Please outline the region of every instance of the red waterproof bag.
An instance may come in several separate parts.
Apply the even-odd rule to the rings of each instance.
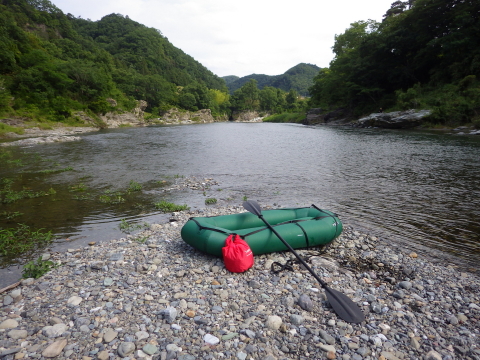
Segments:
[[[233,234],[228,236],[226,240],[225,245],[222,249],[222,252],[225,266],[229,271],[234,272],[240,273],[245,271],[252,267],[254,263],[253,253],[248,244],[236,234]]]

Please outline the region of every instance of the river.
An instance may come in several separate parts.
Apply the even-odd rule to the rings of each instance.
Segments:
[[[60,250],[82,246],[91,241],[99,241],[124,236],[118,228],[122,218],[132,222],[148,222],[165,221],[169,217],[155,209],[153,202],[164,200],[197,208],[205,207],[205,198],[218,198],[217,205],[241,205],[244,196],[266,205],[300,206],[313,204],[338,213],[343,222],[374,234],[384,241],[408,247],[415,251],[435,253],[477,268],[480,246],[480,136],[465,136],[423,131],[407,131],[260,123],[214,123],[196,125],[111,129],[84,134],[81,141],[9,149],[12,166],[1,166],[0,177],[15,179],[15,186],[37,190],[55,189],[54,195],[0,205],[4,214],[21,213],[14,218],[0,218],[0,227],[4,229],[22,222],[36,229],[41,228],[52,230],[58,238],[50,250]],[[165,191],[175,180],[192,178],[211,179],[219,184],[200,190]],[[4,260],[2,273],[14,273],[28,258]],[[98,201],[100,194],[115,195],[116,191],[125,201],[119,205]],[[134,195],[124,192],[133,181],[143,187]]]

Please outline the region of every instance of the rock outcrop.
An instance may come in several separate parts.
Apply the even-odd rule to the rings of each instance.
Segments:
[[[109,112],[104,115],[99,115],[100,119],[104,122],[107,128],[117,128],[123,126],[131,126],[135,127],[142,126],[146,125],[145,121],[143,118],[143,110],[140,116],[135,113],[130,113],[130,112],[119,114]]]
[[[326,113],[320,108],[313,108],[308,110],[306,114],[306,118],[303,124],[306,125],[316,125],[320,124],[339,125],[343,125],[351,120],[348,111],[344,109],[339,109]]]
[[[213,117],[210,109],[203,109],[195,112],[180,110],[176,108],[172,108],[159,118],[155,119],[150,119],[149,122],[152,123],[169,125],[178,124],[206,123],[212,123],[218,121],[225,121],[227,118],[222,118],[218,119]]]
[[[232,115],[232,121],[239,122],[262,122],[263,118],[267,116],[269,115],[266,115],[262,116],[256,111],[245,111],[241,112],[234,112]]]
[[[418,111],[411,109],[413,110],[391,112],[389,113],[374,113],[366,117],[360,119],[353,124],[354,127],[366,128],[369,127],[374,127],[390,129],[409,129],[421,125],[423,118],[431,114],[431,110],[422,110]]]
[[[325,123],[324,118],[325,115],[323,110],[320,108],[313,108],[309,110],[308,110],[306,114],[306,118],[304,122],[304,125],[313,125]]]

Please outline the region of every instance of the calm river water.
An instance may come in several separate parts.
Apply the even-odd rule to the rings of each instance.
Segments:
[[[23,161],[25,166],[10,166],[0,169],[0,178],[15,178],[17,186],[39,190],[54,187],[56,195],[10,204],[0,204],[9,213],[17,211],[23,214],[13,219],[0,219],[0,227],[6,228],[18,223],[25,223],[34,228],[51,229],[59,237],[53,249],[82,246],[89,241],[100,241],[122,236],[119,230],[120,220],[153,222],[166,220],[168,215],[159,214],[152,205],[155,201],[164,200],[199,208],[205,207],[205,197],[216,197],[219,204],[241,205],[244,196],[266,205],[300,206],[313,204],[338,213],[343,222],[371,232],[386,241],[398,243],[417,251],[440,251],[473,267],[477,266],[480,249],[480,137],[452,135],[427,132],[321,127],[310,127],[288,124],[248,123],[216,123],[210,124],[164,127],[111,129],[83,135],[79,142],[39,145],[24,149],[11,149],[14,158],[34,158],[38,161]],[[219,185],[203,191],[179,191],[165,193],[160,184],[191,177],[214,179]],[[107,204],[93,200],[100,192],[107,193],[127,189],[131,180],[143,185],[143,189],[133,200],[126,196],[127,202],[117,205]],[[46,173],[40,170],[50,168],[58,169],[72,167],[70,171]],[[18,261],[10,261],[10,270]]]

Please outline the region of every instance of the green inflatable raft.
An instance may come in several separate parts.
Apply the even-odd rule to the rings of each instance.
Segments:
[[[195,248],[206,253],[221,257],[226,237],[231,234],[238,234],[248,243],[255,255],[287,250],[287,248],[263,222],[259,217],[249,212],[236,214],[207,217],[193,217],[188,220],[181,230],[181,236],[184,241]],[[320,209],[313,205],[311,207],[274,209],[262,211],[262,215],[293,248],[304,248],[328,244],[341,234],[343,227],[341,222],[337,215],[329,211]]]

